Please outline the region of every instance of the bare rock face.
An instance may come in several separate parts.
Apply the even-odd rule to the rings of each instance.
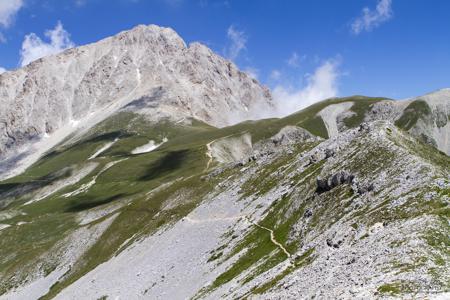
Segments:
[[[185,118],[195,118],[219,127],[258,116],[252,113],[263,108],[270,108],[272,104],[269,91],[246,74],[238,70],[234,64],[213,53],[210,49],[198,43],[194,43],[188,46],[172,29],[159,27],[154,25],[146,26],[141,25],[117,35],[86,46],[70,49],[60,54],[43,58],[33,62],[27,66],[12,72],[0,74],[0,159],[4,161],[0,166],[0,174],[7,169],[12,167],[30,153],[47,149],[46,145],[40,145],[32,149],[30,145],[46,137],[53,137],[44,144],[52,146],[60,142],[69,135],[82,129],[87,129],[128,105],[126,109],[134,110],[147,115],[151,121],[157,121],[163,118],[178,120]],[[134,101],[141,106],[129,105]]]
[[[287,126],[283,128],[270,140],[276,145],[286,145],[290,144],[299,143],[300,141],[313,140],[317,139],[317,137],[313,135],[305,129],[302,128],[297,126]]]
[[[329,191],[335,187],[336,187],[343,184],[350,184],[354,181],[355,176],[346,171],[340,171],[326,179],[317,178],[317,187],[316,192],[319,194]]]

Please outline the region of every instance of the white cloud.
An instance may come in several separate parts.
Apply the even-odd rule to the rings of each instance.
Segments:
[[[59,21],[56,26],[53,30],[46,30],[45,35],[49,40],[48,44],[40,39],[35,33],[31,33],[25,36],[25,38],[22,44],[21,57],[20,63],[22,67],[33,61],[45,56],[56,54],[68,48],[74,47],[75,45],[70,38],[70,34],[64,29],[62,24]]]
[[[0,32],[0,43],[6,43],[7,41],[6,37]]]
[[[0,74],[4,73],[5,71],[6,73],[6,69],[5,69],[1,67],[0,68]]]
[[[276,116],[284,116],[293,113],[314,103],[328,98],[337,96],[338,92],[338,85],[337,83],[339,75],[338,69],[339,65],[339,60],[327,60],[315,70],[313,74],[308,76],[306,85],[299,87],[285,86],[281,84],[276,86],[273,90],[273,96],[277,110],[276,112]]]
[[[281,76],[281,72],[278,70],[272,70],[272,72],[270,74],[270,79],[273,80],[279,80]]]
[[[378,27],[383,23],[391,19],[393,14],[391,6],[392,4],[392,0],[379,0],[375,10],[372,10],[367,7],[364,8],[361,16],[354,20],[354,21],[351,25],[351,31],[356,35],[360,34],[363,31],[370,31],[374,28]]]
[[[228,28],[227,32],[227,36],[230,41],[230,45],[228,49],[226,51],[226,55],[230,60],[234,60],[238,57],[241,52],[242,51],[246,49],[247,37],[244,31],[240,31],[236,29],[235,29],[233,25],[232,25]]]
[[[9,27],[12,23],[14,19],[15,16],[20,9],[23,5],[23,0],[0,0],[0,25],[5,28]]]
[[[248,67],[244,69],[244,72],[248,74],[251,77],[255,79],[258,79],[259,75],[259,70],[253,67]]]

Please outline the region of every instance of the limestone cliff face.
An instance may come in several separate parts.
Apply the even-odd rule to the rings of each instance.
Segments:
[[[185,117],[193,117],[215,126],[224,126],[251,117],[255,107],[266,108],[272,105],[270,92],[244,73],[239,71],[234,64],[213,53],[210,49],[198,43],[194,43],[188,46],[172,29],[159,27],[154,25],[146,26],[141,25],[129,31],[125,31],[96,43],[68,50],[58,55],[42,58],[21,69],[0,75],[0,157],[4,158],[15,152],[19,146],[53,133],[64,126],[90,126],[130,103],[130,108],[138,108],[156,120],[165,117],[175,119]]]
[[[149,115],[149,119],[156,121],[162,118],[181,119],[185,117],[192,117],[216,126],[223,126],[254,117],[254,111],[272,107],[270,92],[245,73],[239,71],[234,64],[215,54],[208,48],[198,43],[194,43],[188,46],[172,29],[159,27],[154,25],[146,26],[141,25],[117,35],[86,46],[70,49],[60,54],[40,59],[23,68],[0,75],[0,157],[5,160],[20,148],[21,153],[32,151],[28,145],[39,140],[43,137],[54,135],[60,141],[81,127],[88,128],[129,104],[129,109],[133,109]]]

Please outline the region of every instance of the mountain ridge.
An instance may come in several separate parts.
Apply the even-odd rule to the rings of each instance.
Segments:
[[[253,115],[254,106],[258,108],[273,106],[269,91],[244,73],[239,71],[234,64],[218,56],[200,43],[192,43],[188,48],[184,42],[173,30],[152,25],[148,26],[141,25],[112,37],[81,47],[69,49],[59,54],[40,59],[21,69],[0,75],[0,92],[2,103],[7,109],[0,112],[0,156],[14,165],[26,152],[39,151],[48,144],[54,146],[80,127],[89,128],[113,113],[135,100],[149,101],[145,114],[155,121],[162,118],[181,119],[185,117],[194,117],[217,126],[223,126]],[[32,147],[33,142],[56,132],[55,142],[46,141],[36,147]],[[10,155],[18,151],[20,155]]]

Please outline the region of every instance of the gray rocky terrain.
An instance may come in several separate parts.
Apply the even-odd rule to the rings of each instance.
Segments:
[[[229,62],[197,43],[187,46],[173,30],[153,26],[140,26],[94,44],[68,50],[58,55],[46,57],[18,70],[0,75],[0,116],[0,299],[418,299],[447,299],[450,295],[450,188],[449,127],[450,89],[445,89],[412,99],[399,101],[359,96],[328,99],[285,117],[240,122],[272,108],[270,92]]]

